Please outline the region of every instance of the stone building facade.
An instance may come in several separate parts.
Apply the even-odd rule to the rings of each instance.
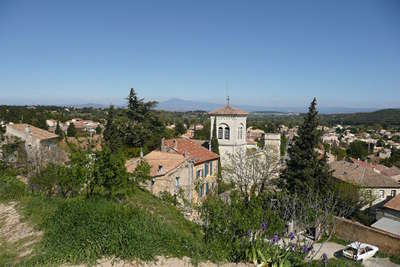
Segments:
[[[192,174],[192,189],[190,193],[190,198],[192,203],[197,203],[205,199],[212,191],[216,189],[217,185],[218,164],[219,156],[193,141],[187,138],[178,138],[174,139],[162,140],[161,151],[180,154],[189,159],[193,162]]]
[[[184,196],[189,202],[192,202],[192,197],[194,188],[193,177],[193,170],[194,162],[180,154],[158,151],[153,151],[142,158],[137,158],[131,159],[126,162],[126,168],[129,173],[133,173],[139,163],[143,160],[147,162],[151,167],[150,174],[152,178],[145,186],[149,191],[158,196],[163,192],[167,192],[173,195],[178,195],[183,188]]]
[[[152,178],[145,186],[149,191],[158,196],[163,192],[167,192],[174,196],[183,197],[191,204],[198,204],[216,189],[217,185],[218,162],[219,156],[198,144],[187,138],[175,138],[177,139],[162,140],[161,151],[153,151],[141,158],[134,158],[127,161],[125,165],[128,172],[133,173],[139,163],[143,160],[147,162],[151,168],[150,174]]]
[[[28,124],[13,124],[9,123],[6,128],[6,136],[10,138],[17,138],[23,141],[25,147],[27,158],[28,168],[32,170],[29,171],[34,171],[44,166],[50,162],[60,163],[65,162],[67,158],[65,152],[57,146],[58,140],[58,135],[42,129],[33,126]]]

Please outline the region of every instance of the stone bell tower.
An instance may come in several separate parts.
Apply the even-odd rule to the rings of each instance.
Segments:
[[[211,123],[210,132],[210,139],[211,141],[214,125],[214,120],[216,120],[217,133],[217,137],[219,146],[220,158],[222,167],[227,163],[229,158],[229,154],[238,153],[245,153],[247,144],[246,139],[246,125],[247,117],[248,113],[240,109],[235,108],[231,107],[230,102],[229,96],[228,95],[226,105],[222,108],[214,110],[209,113]]]

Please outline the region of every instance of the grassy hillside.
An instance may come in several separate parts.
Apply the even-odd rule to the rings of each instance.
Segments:
[[[44,232],[42,238],[34,247],[33,253],[27,257],[17,257],[18,244],[13,244],[2,241],[0,236],[0,266],[9,265],[33,266],[54,265],[65,263],[93,263],[98,259],[104,257],[116,257],[122,259],[129,259],[150,260],[159,255],[178,257],[188,256],[193,259],[204,259],[205,251],[200,227],[187,220],[183,216],[175,207],[163,202],[146,191],[137,190],[131,194],[124,204],[102,198],[86,199],[81,197],[68,199],[48,198],[31,194],[24,190],[22,184],[8,179],[5,183],[4,178],[0,178],[0,191],[4,192],[8,191],[13,193],[3,195],[0,202],[7,203],[11,200],[19,203],[18,209],[25,219],[38,231]]]

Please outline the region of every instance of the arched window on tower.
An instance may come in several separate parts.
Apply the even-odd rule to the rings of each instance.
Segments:
[[[230,129],[227,125],[227,127],[225,127],[225,135],[224,133],[225,137],[225,140],[229,140],[230,138]]]
[[[238,130],[238,138],[239,140],[243,139],[243,127],[239,127]]]
[[[223,139],[223,129],[224,128],[220,127],[218,129],[218,139]]]

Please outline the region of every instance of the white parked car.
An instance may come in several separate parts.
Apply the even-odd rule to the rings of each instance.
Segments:
[[[342,252],[344,257],[357,261],[362,261],[370,258],[374,256],[379,250],[379,248],[375,246],[369,244],[358,242],[354,242],[350,244],[346,246],[346,247]]]

